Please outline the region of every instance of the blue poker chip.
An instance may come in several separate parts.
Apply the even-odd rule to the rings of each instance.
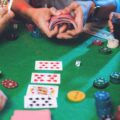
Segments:
[[[109,84],[109,81],[103,78],[98,78],[94,80],[93,85],[95,88],[102,89],[106,88]]]
[[[94,98],[98,101],[105,100],[109,100],[110,98],[110,94],[108,92],[102,91],[97,91],[94,96],[96,97]]]
[[[31,32],[31,36],[34,38],[40,38],[41,37],[41,33],[39,29],[37,28]]]
[[[110,81],[115,84],[120,84],[120,72],[113,72],[110,76]]]

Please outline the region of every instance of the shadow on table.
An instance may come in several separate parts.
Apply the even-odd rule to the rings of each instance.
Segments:
[[[67,39],[69,40],[61,39],[52,38],[48,39],[48,40],[55,43],[56,44],[70,46],[68,45],[73,46],[80,45],[81,44],[85,41],[91,37],[91,35],[84,33],[82,33],[79,35],[80,36],[73,39]]]

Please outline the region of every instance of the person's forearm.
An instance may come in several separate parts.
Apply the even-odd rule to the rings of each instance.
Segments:
[[[14,0],[13,3],[12,7],[13,11],[14,11],[23,16],[26,17],[30,18],[32,16],[30,16],[33,8],[30,6],[26,0]]]

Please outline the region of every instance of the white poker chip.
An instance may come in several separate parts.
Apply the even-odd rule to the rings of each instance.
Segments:
[[[117,48],[119,45],[119,40],[115,39],[109,39],[107,45],[108,48]]]

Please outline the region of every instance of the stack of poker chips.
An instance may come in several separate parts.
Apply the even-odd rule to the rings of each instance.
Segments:
[[[95,101],[97,114],[100,119],[100,120],[106,118],[108,116],[112,116],[112,111],[113,109],[111,100],[110,95],[108,92],[103,91],[99,91],[95,93],[94,98],[95,96]]]
[[[110,81],[115,84],[120,84],[120,72],[113,72],[110,76]]]
[[[102,89],[106,88],[109,84],[109,81],[103,78],[98,78],[94,80],[93,85],[95,88]]]
[[[112,52],[111,48],[105,47],[101,47],[99,50],[100,53],[107,55],[112,53]]]
[[[7,99],[6,95],[0,90],[0,111],[3,109],[6,103]]]
[[[41,38],[42,34],[40,30],[37,26],[34,25],[36,24],[30,23],[26,23],[25,25],[27,30],[31,35],[33,38]]]

